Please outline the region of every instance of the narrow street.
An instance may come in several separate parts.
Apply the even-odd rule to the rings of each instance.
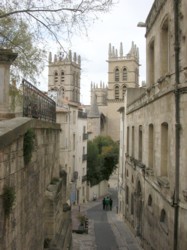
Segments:
[[[88,203],[81,207],[81,210],[86,212],[89,219],[89,227],[88,234],[79,234],[73,233],[73,250],[141,250],[137,240],[133,235],[128,227],[123,221],[120,215],[119,216],[116,212],[117,198],[117,194],[116,189],[110,188],[109,191],[109,196],[111,196],[113,200],[113,207],[112,211],[107,211],[103,210],[102,205],[102,198],[98,199],[97,201],[93,201]]]
[[[118,244],[117,244],[115,236],[112,229],[112,225],[109,220],[110,214],[113,212],[109,211],[106,211],[102,209],[102,199],[100,203],[100,204],[92,208],[87,211],[88,218],[94,221],[94,227],[95,237],[97,248],[98,249],[109,249],[113,250],[118,249]],[[113,201],[113,209],[117,208],[116,207],[116,192],[113,191],[113,193],[110,193],[110,197],[112,197]]]

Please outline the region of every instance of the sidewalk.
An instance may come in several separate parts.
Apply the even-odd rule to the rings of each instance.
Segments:
[[[82,234],[72,233],[72,250],[97,250],[95,242],[94,223],[94,221],[89,219],[88,228],[88,234]],[[73,231],[77,230],[79,223],[79,221],[77,217],[79,213],[86,215],[87,215],[87,210],[101,203],[99,202],[101,201],[92,201],[94,202],[89,202],[81,205],[80,207],[78,206],[73,206],[72,209],[72,231]]]
[[[143,249],[139,246],[137,238],[133,235],[128,227],[123,221],[123,220],[120,215],[116,213],[116,209],[112,211],[107,211],[108,223],[110,224],[117,241],[119,247],[115,250],[141,250]],[[89,219],[88,232],[88,234],[82,234],[72,233],[72,246],[73,246],[72,250],[97,250],[97,247],[95,243],[94,222],[94,221]],[[100,199],[97,201],[89,202],[85,204],[81,205],[80,210],[80,212],[86,215],[87,210],[99,204],[101,204],[101,200]],[[79,211],[79,210],[78,206],[74,206],[72,209],[72,228],[75,228],[77,224],[77,211]]]

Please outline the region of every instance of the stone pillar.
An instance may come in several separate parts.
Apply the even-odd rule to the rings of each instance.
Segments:
[[[10,75],[10,66],[17,56],[17,53],[13,53],[11,50],[5,49],[0,49],[0,120],[4,119],[8,119],[14,117],[14,115],[9,112],[9,93]]]

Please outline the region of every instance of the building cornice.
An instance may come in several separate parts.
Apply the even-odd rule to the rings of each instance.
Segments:
[[[146,20],[146,35],[145,35],[146,37],[149,31],[150,31],[160,12],[163,6],[167,1],[165,0],[155,0],[155,2],[153,4],[148,16]]]

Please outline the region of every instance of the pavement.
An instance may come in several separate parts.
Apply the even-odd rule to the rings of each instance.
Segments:
[[[109,224],[111,224],[111,227],[116,239],[117,244],[118,242],[118,248],[115,250],[142,250],[142,249],[139,244],[138,239],[133,235],[128,226],[124,223],[123,219],[120,215],[116,213],[115,209],[112,210],[114,211],[108,211],[107,214],[107,219]],[[83,234],[72,233],[72,250],[97,250],[97,247],[95,243],[94,221],[94,220],[89,219],[88,228],[88,234],[85,233]],[[72,228],[73,230],[77,228],[79,224],[78,216],[79,214],[80,213],[86,216],[87,214],[87,210],[96,206],[100,204],[101,204],[102,198],[101,198],[96,201],[92,201],[81,205],[82,206],[73,206],[72,209]]]

